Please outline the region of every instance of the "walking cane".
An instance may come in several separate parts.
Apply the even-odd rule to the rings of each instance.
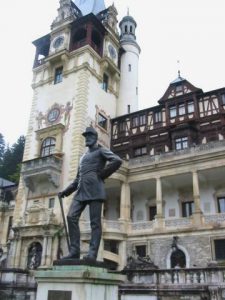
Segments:
[[[67,225],[64,212],[62,198],[58,196],[59,201],[61,209],[61,212],[63,220],[64,227],[66,236],[67,244],[69,252],[70,250],[70,243],[68,234]]]

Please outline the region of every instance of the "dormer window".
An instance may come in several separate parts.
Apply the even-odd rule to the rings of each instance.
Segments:
[[[176,88],[175,88],[177,93],[182,92],[182,85],[180,84],[181,85],[177,85]]]

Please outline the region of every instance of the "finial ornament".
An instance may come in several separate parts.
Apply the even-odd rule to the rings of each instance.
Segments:
[[[127,7],[127,16],[131,15],[129,13],[129,7]]]
[[[180,65],[180,60],[177,60],[178,68],[178,78],[182,77],[181,76]]]

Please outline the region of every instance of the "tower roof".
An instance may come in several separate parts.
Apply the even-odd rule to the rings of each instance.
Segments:
[[[170,83],[170,84],[163,96],[158,102],[161,103],[170,99],[187,94],[202,91],[201,89],[196,87],[187,80],[186,79],[181,77],[180,74],[180,72],[178,72],[178,77]]]
[[[106,9],[105,5],[104,0],[73,0],[73,1],[77,7],[81,10],[83,16],[88,14],[92,13],[96,15],[100,12]]]

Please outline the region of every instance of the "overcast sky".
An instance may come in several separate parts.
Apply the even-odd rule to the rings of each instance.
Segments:
[[[225,0],[114,0],[115,5],[119,13],[119,21],[126,14],[128,6],[130,13],[136,20],[138,25],[137,32],[137,40],[142,50],[140,57],[139,78],[139,108],[154,106],[167,88],[170,82],[177,77],[178,65],[176,61],[180,61],[181,76],[185,78],[195,85],[206,91],[220,88],[225,86],[224,74],[225,66]],[[32,78],[32,67],[34,56],[34,46],[30,43],[37,38],[46,34],[50,31],[50,26],[57,13],[57,9],[59,5],[59,0],[13,0],[9,1],[0,1],[0,14],[1,42],[0,46],[1,68],[0,131],[10,144],[14,143],[21,134],[26,134],[32,98],[31,82]],[[113,0],[104,0],[107,6],[112,4]]]

